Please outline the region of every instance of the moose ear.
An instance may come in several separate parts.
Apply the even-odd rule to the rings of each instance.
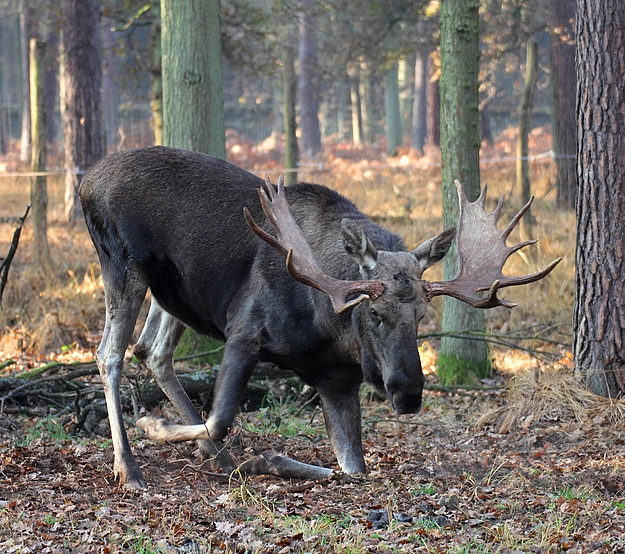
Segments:
[[[377,250],[367,237],[363,229],[355,222],[347,218],[342,220],[342,225],[341,229],[343,238],[343,244],[346,251],[358,264],[361,270],[370,271],[376,267],[377,263]]]
[[[456,228],[451,228],[444,231],[438,235],[426,241],[411,252],[417,260],[423,271],[440,261],[448,252],[456,232]]]

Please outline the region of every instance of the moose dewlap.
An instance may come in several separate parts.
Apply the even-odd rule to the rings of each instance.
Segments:
[[[94,165],[83,178],[80,195],[87,225],[101,262],[106,304],[106,323],[96,356],[106,398],[115,455],[114,471],[123,485],[133,488],[145,488],[144,477],[132,454],[123,423],[119,387],[123,361],[141,305],[149,288],[153,302],[135,350],[136,357],[149,369],[187,425],[173,425],[149,416],[138,423],[157,440],[198,440],[202,453],[213,460],[214,470],[231,470],[235,464],[220,443],[230,428],[249,377],[258,361],[270,361],[289,368],[319,392],[330,442],[342,470],[347,473],[364,472],[358,390],[363,379],[381,390],[398,413],[412,413],[420,411],[424,381],[417,346],[417,327],[432,296],[448,294],[477,307],[512,306],[497,297],[498,288],[537,281],[549,273],[559,260],[537,273],[522,277],[504,277],[501,269],[510,254],[526,244],[508,247],[505,240],[528,204],[503,232],[496,227],[502,203],[491,213],[484,212],[485,188],[476,203],[468,203],[458,182],[461,211],[457,240],[462,264],[455,279],[447,282],[423,281],[423,272],[445,256],[456,233],[450,228],[409,252],[400,238],[369,220],[351,201],[324,186],[301,183],[285,188],[281,178],[276,186],[216,157],[165,147],[152,147],[115,153]],[[203,421],[174,374],[171,356],[185,327],[226,341],[209,420]],[[490,259],[478,258],[486,250]]]

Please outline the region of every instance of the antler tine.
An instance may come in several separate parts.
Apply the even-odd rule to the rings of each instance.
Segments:
[[[383,294],[385,287],[381,281],[347,281],[336,279],[324,273],[316,260],[308,242],[290,211],[286,197],[284,185],[284,177],[280,174],[277,187],[272,184],[268,176],[265,177],[265,188],[261,187],[258,191],[261,206],[270,224],[276,232],[276,238],[257,225],[247,208],[244,208],[244,217],[252,231],[272,246],[286,258],[287,269],[291,276],[302,283],[320,290],[329,296],[335,313],[341,313],[368,298],[375,299]],[[351,300],[346,299],[355,294],[359,296]]]
[[[561,259],[556,259],[543,270],[529,275],[516,277],[507,277],[502,274],[503,267],[511,254],[526,246],[535,243],[535,240],[522,242],[510,247],[506,243],[507,237],[531,204],[531,200],[515,215],[506,229],[500,230],[497,225],[503,203],[503,196],[499,201],[494,211],[489,213],[484,210],[487,188],[485,184],[478,199],[472,203],[467,200],[461,183],[455,180],[460,202],[460,214],[457,237],[458,271],[453,280],[444,282],[424,282],[426,292],[429,298],[439,295],[449,295],[478,308],[489,308],[497,306],[514,307],[513,303],[498,298],[497,294],[501,288],[531,283],[541,279],[551,272]],[[487,291],[483,296],[477,294]]]
[[[507,238],[518,222],[528,210],[533,202],[535,196],[532,196],[524,206],[517,213],[512,219],[504,231],[503,234],[504,237]]]

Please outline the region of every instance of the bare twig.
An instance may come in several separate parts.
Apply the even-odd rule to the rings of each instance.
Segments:
[[[20,218],[18,225],[14,232],[7,256],[0,265],[0,307],[1,305],[3,292],[7,283],[9,269],[17,250],[22,229],[26,218],[32,206],[29,204],[22,218]]]

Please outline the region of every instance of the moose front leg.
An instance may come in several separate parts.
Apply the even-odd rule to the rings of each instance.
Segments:
[[[348,474],[365,473],[366,469],[363,455],[361,437],[361,411],[359,397],[359,381],[345,392],[337,392],[330,383],[316,384],[321,399],[325,423],[332,448],[343,471]]]

